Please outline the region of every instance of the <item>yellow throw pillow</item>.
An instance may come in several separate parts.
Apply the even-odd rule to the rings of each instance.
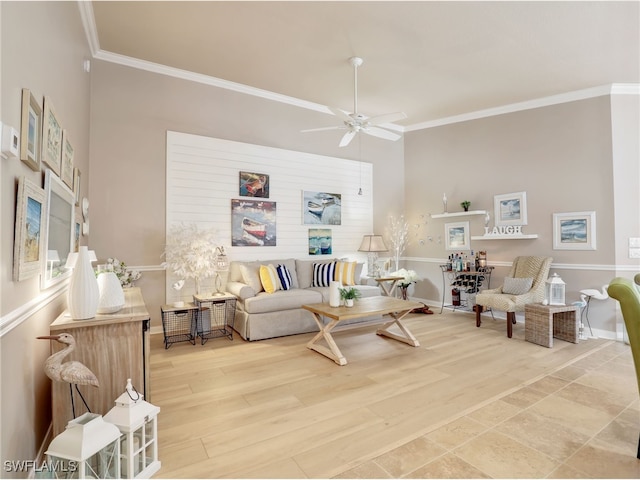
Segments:
[[[334,280],[338,281],[344,286],[352,286],[356,285],[355,273],[356,269],[357,262],[342,262],[340,261],[336,263],[335,274]]]
[[[273,293],[278,290],[282,289],[281,283],[280,283],[276,269],[272,264],[267,265],[261,265],[259,271],[261,282],[264,289],[267,293]]]

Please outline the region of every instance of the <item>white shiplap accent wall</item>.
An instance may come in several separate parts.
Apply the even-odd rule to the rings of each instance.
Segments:
[[[363,235],[372,233],[372,165],[364,162],[292,151],[176,132],[167,131],[166,218],[167,231],[176,223],[194,223],[203,228],[214,228],[218,233],[218,242],[224,246],[231,260],[264,260],[284,258],[327,258],[308,254],[308,229],[318,227],[332,229],[333,251],[331,257],[345,257],[365,261],[367,256],[357,251]],[[239,196],[239,171],[269,174],[270,192],[269,200],[277,203],[276,247],[231,247],[231,199],[244,198]],[[342,194],[342,225],[303,225],[302,191],[321,191]],[[357,195],[361,186],[364,195]]]

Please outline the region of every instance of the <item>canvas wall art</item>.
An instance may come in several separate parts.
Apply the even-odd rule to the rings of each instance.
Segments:
[[[276,246],[276,202],[258,200],[238,199],[232,199],[232,246]]]
[[[332,254],[332,233],[331,229],[317,228],[309,228],[308,235],[309,255],[325,255]]]
[[[14,246],[14,262],[13,277],[16,282],[38,275],[41,269],[40,258],[43,225],[45,209],[45,190],[24,177],[20,177],[18,190]]]
[[[588,212],[553,213],[553,250],[596,250],[596,225],[595,211]]]
[[[308,225],[322,224],[329,225],[341,225],[341,194],[321,192],[303,191],[303,224]]]
[[[252,197],[269,198],[269,175],[260,173],[246,172],[239,172],[239,196]]]
[[[496,226],[517,225],[527,225],[527,215],[526,192],[516,192],[518,193],[503,194],[494,196],[494,212],[495,216],[494,221]]]

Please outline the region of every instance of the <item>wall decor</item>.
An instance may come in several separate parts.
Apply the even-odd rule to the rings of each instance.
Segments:
[[[80,189],[81,173],[79,169],[78,168],[74,168],[73,181],[73,188],[75,199],[75,205],[78,206],[80,205]]]
[[[239,172],[239,196],[269,198],[269,175],[259,173],[247,172]]]
[[[332,254],[332,233],[331,229],[315,228],[310,228],[308,232],[309,255],[323,255]]]
[[[46,165],[50,167],[55,174],[60,175],[61,165],[62,141],[62,127],[56,113],[50,97],[45,96],[44,101],[44,108],[42,134],[42,160]]]
[[[16,205],[16,217],[14,247],[14,260],[13,277],[15,281],[20,281],[37,275],[40,271],[42,231],[45,209],[45,190],[24,177],[20,177],[18,187],[18,193]]]
[[[320,224],[335,225],[341,225],[341,205],[342,199],[340,194],[321,192],[307,191],[303,191],[303,224],[308,225]]]
[[[28,165],[33,171],[39,171],[41,167],[41,144],[42,122],[42,109],[29,89],[22,89],[21,131],[20,150],[20,159]]]
[[[231,199],[232,221],[232,246],[276,246],[276,202],[256,200],[238,199]]]
[[[463,222],[449,223],[445,224],[445,230],[446,250],[470,250],[469,221]]]
[[[74,175],[73,162],[74,150],[69,140],[68,132],[65,128],[62,133],[62,142],[61,165],[61,170],[60,177],[72,190],[74,187]]]
[[[40,256],[43,260],[41,264],[41,288],[46,289],[58,283],[71,275],[71,270],[66,267],[67,258],[74,248],[75,212],[73,193],[50,168],[45,171],[45,211]]]
[[[526,192],[516,192],[518,193],[503,194],[494,196],[494,223],[496,226],[507,225],[527,225],[527,215]]]
[[[587,211],[583,212],[559,213],[553,213],[553,250],[596,250],[596,218],[595,211]]]

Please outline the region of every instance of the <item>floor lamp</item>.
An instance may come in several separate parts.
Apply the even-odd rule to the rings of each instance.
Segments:
[[[379,276],[379,270],[375,263],[378,257],[378,253],[388,251],[381,235],[364,235],[363,239],[358,251],[367,252],[368,256],[367,269],[367,275],[373,277]]]

